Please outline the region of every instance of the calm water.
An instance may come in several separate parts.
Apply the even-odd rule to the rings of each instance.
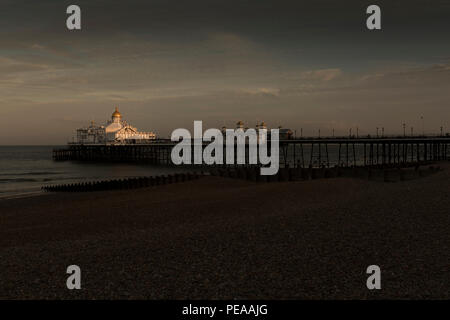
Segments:
[[[56,162],[52,160],[52,150],[55,146],[0,146],[0,198],[32,193],[39,192],[42,185],[78,182],[85,180],[95,180],[99,179],[132,177],[146,175],[156,175],[165,174],[187,170],[179,167],[173,168],[146,165],[128,164],[101,164],[73,162],[69,161],[63,162]]]

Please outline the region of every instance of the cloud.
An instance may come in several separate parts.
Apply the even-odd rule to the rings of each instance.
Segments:
[[[445,86],[448,87],[450,80],[450,64],[445,64],[441,63],[427,66],[418,66],[406,68],[392,68],[388,70],[377,71],[363,75],[358,79],[356,80],[356,84],[377,88],[382,88],[405,87],[409,90],[416,88],[423,90]]]
[[[18,60],[5,57],[0,57],[0,73],[2,77],[6,75],[23,72],[39,71],[48,69],[48,66],[46,65],[34,63],[23,62]]]
[[[245,89],[241,89],[240,92],[250,95],[255,95],[271,97],[278,97],[280,94],[281,90],[277,88],[249,88]]]
[[[303,72],[301,75],[301,78],[307,80],[329,81],[330,81],[340,76],[342,73],[341,69],[337,68],[333,68],[331,69],[322,69]]]

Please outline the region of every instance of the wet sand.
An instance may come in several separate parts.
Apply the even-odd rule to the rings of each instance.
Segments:
[[[446,170],[420,179],[391,183],[345,178],[263,184],[218,177],[204,177],[200,180],[136,190],[84,193],[50,194],[27,198],[0,200],[0,299],[54,298],[75,299],[81,298],[110,299],[311,299],[450,298],[450,165],[440,164]],[[369,291],[366,287],[366,267],[373,264],[380,265],[382,274],[382,290]],[[72,264],[80,265],[82,272],[82,290],[66,289],[66,267]]]

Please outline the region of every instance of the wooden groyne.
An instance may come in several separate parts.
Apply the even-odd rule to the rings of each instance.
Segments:
[[[249,166],[233,168],[231,167],[215,167],[210,170],[209,174],[212,176],[219,176],[229,178],[242,179],[257,182],[280,182],[310,180],[340,177],[349,177],[388,182],[394,182],[414,179],[432,174],[441,170],[439,166],[430,165],[426,163],[416,163],[403,166],[389,166],[385,165],[354,167],[340,167],[336,166],[331,168],[321,167],[323,168],[303,168],[299,167],[295,168],[280,168],[277,174],[268,176],[260,175],[260,168],[257,166]],[[44,186],[40,189],[50,192],[84,192],[133,189],[150,187],[182,182],[199,179],[204,173],[192,172],[194,173],[182,173],[157,176],[116,179],[67,184]]]
[[[41,189],[45,191],[54,192],[90,192],[94,191],[117,190],[134,189],[176,183],[199,179],[202,174],[194,173],[182,173],[170,175],[165,175],[145,177],[139,177],[120,179],[115,179],[99,181],[94,181],[78,183],[44,186]]]

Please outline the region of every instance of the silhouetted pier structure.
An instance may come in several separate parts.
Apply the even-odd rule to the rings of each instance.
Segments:
[[[445,160],[450,160],[448,146],[450,142],[450,137],[445,136],[441,137],[413,137],[355,138],[351,137],[345,138],[298,138],[279,141],[280,147],[280,165],[286,167],[329,167],[335,165],[343,167],[358,166],[388,165]],[[147,144],[104,145],[94,144],[90,145],[70,144],[65,149],[53,149],[53,159],[57,161],[71,160],[76,161],[111,162],[145,162],[157,165],[173,165],[171,161],[171,150],[178,143],[161,139]],[[248,147],[245,154],[248,158]],[[203,146],[209,145],[206,141]],[[270,141],[268,148],[270,151]]]
[[[317,165],[329,167],[331,163],[330,150],[333,147],[333,160],[334,164],[344,167],[363,165],[380,165],[409,163],[444,160],[449,160],[448,146],[450,143],[450,137],[429,137],[415,138],[407,137],[397,138],[333,138],[297,139],[280,141],[280,163],[287,165],[292,162],[297,166],[305,167]],[[308,157],[305,157],[305,149],[308,149]]]

